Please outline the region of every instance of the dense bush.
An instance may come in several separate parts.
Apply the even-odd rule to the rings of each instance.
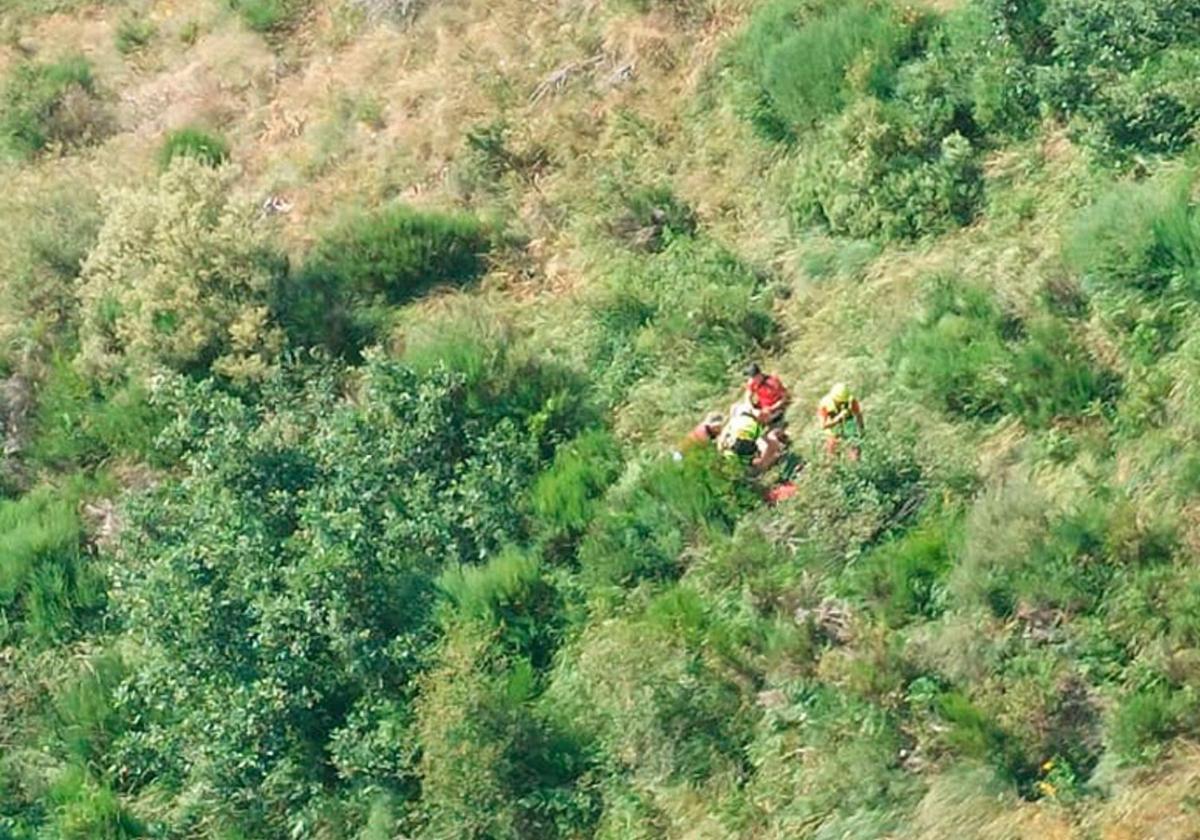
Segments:
[[[955,516],[943,514],[878,547],[852,570],[852,589],[878,602],[881,615],[894,627],[912,620],[937,618],[946,607],[945,577],[960,547],[959,519]]]
[[[1096,406],[1110,404],[1117,392],[1118,380],[1086,355],[1060,323],[1044,317],[1027,324],[1013,314],[1003,313],[988,293],[947,278],[936,278],[928,291],[925,316],[900,337],[893,348],[901,380],[926,394],[931,403],[960,416],[991,420],[1005,413],[1016,415],[1031,426],[1045,426],[1057,417],[1082,414]]]
[[[27,455],[34,464],[50,468],[93,467],[112,457],[126,457],[156,463],[158,458],[154,450],[154,439],[165,418],[148,402],[145,388],[136,382],[119,385],[99,385],[85,377],[66,359],[57,357],[52,360],[46,377],[39,384],[35,409],[33,413]]]
[[[84,263],[80,285],[82,362],[88,371],[105,378],[127,371],[145,372],[160,366],[196,374],[212,371],[235,380],[253,380],[265,377],[283,346],[283,335],[271,320],[267,301],[281,269],[266,240],[266,231],[247,205],[238,204],[229,194],[233,172],[212,169],[195,160],[182,157],[150,188],[120,190],[107,198],[105,220],[96,245]]]
[[[354,354],[377,337],[388,307],[402,304],[440,284],[464,284],[477,278],[484,268],[483,256],[489,245],[487,230],[471,216],[419,212],[400,206],[353,217],[324,235],[306,258],[305,263],[280,290],[274,307],[296,343],[324,346],[340,354]]]
[[[604,403],[611,405],[624,401],[636,435],[661,418],[664,412],[691,394],[710,396],[713,385],[723,387],[731,373],[771,344],[777,333],[764,276],[721,245],[704,237],[676,237],[659,253],[649,256],[620,254],[602,266],[606,282],[589,303],[595,332],[587,350],[587,364],[597,372],[592,382]]]
[[[266,381],[261,404],[252,404],[179,379],[171,398],[179,419],[167,430],[184,457],[184,474],[153,489],[132,507],[119,558],[117,608],[141,654],[119,697],[128,728],[113,748],[136,773],[127,783],[138,786],[154,781],[179,790],[212,791],[214,805],[254,833],[278,834],[319,813],[323,794],[342,772],[324,756],[331,743],[352,774],[344,793],[369,787],[409,795],[416,770],[382,735],[409,720],[404,710],[437,629],[434,610],[439,572],[492,557],[504,544],[524,536],[521,499],[541,464],[540,423],[530,413],[493,421],[471,403],[461,377],[440,371],[421,376],[391,362],[372,360],[363,371],[353,400],[342,399],[336,369]],[[510,554],[482,571],[447,572],[442,582],[464,616],[501,624],[525,613],[506,599],[537,583]],[[540,661],[548,654],[551,637],[510,627],[511,645]]]
[[[191,157],[211,167],[217,167],[227,162],[230,156],[229,145],[222,137],[198,128],[188,127],[170,132],[165,139],[158,155],[160,169],[167,170],[174,159],[182,156]]]
[[[938,233],[971,221],[979,203],[982,183],[975,147],[950,124],[920,125],[920,116],[902,106],[882,104],[870,98],[852,106],[844,115],[829,124],[806,153],[797,174],[794,211],[799,224],[821,223],[834,233],[859,238],[911,239]]]
[[[97,98],[97,88],[89,63],[81,57],[69,57],[54,63],[21,63],[13,69],[0,94],[0,150],[19,157],[25,157],[42,151],[52,144],[77,144],[100,136],[106,131],[106,118]]]
[[[1110,745],[1122,762],[1134,764],[1151,761],[1162,753],[1163,743],[1182,731],[1193,729],[1200,717],[1200,702],[1191,688],[1176,689],[1161,684],[1132,692],[1122,699],[1114,711],[1109,728]]]
[[[734,62],[750,84],[753,122],[768,137],[793,138],[822,119],[840,111],[856,94],[869,93],[886,96],[892,82],[892,75],[902,59],[918,49],[922,19],[905,20],[888,4],[859,0],[848,4],[778,0],[758,7],[735,53]]]
[[[608,583],[630,585],[642,579],[673,579],[683,573],[683,549],[702,531],[709,528],[729,528],[749,500],[737,482],[737,467],[723,462],[711,450],[690,451],[681,462],[662,458],[645,465],[610,490],[603,507],[580,546],[579,557],[584,575],[595,584]]]

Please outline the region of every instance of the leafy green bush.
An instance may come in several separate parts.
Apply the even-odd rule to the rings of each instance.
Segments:
[[[51,799],[55,807],[53,828],[55,836],[70,840],[90,840],[97,837],[106,840],[122,840],[146,836],[144,826],[124,807],[111,787],[94,779],[83,767],[71,766],[56,782],[51,791]]]
[[[628,421],[635,425],[635,436],[662,419],[663,411],[690,397],[711,399],[713,386],[726,387],[730,373],[771,345],[776,333],[765,276],[719,244],[707,238],[686,236],[672,239],[661,252],[649,256],[620,253],[602,266],[606,281],[601,291],[589,303],[594,328],[584,361],[596,374],[592,381],[603,405],[628,404]],[[677,395],[665,400],[664,394]]]
[[[455,634],[441,648],[438,666],[424,679],[419,708],[419,733],[423,748],[421,762],[422,836],[430,837],[515,838],[528,837],[571,838],[587,832],[599,816],[593,772],[594,761],[585,738],[553,707],[539,703],[534,691],[536,681],[528,664],[497,656],[484,641],[470,635]]]
[[[80,286],[82,364],[99,378],[114,378],[127,371],[143,374],[160,366],[196,374],[212,371],[240,382],[264,378],[281,350],[284,336],[272,322],[267,300],[282,268],[268,243],[266,231],[249,206],[235,203],[229,194],[234,173],[228,169],[214,170],[193,158],[178,158],[152,187],[119,191],[108,198],[105,221],[96,245],[83,266]]]
[[[970,140],[944,119],[948,114],[936,115],[933,124],[922,124],[923,114],[898,103],[884,104],[872,99],[860,100],[821,130],[816,140],[806,151],[796,175],[792,212],[800,225],[820,223],[836,234],[859,238],[913,239],[945,231],[971,221],[980,202],[982,183],[976,150]]]
[[[387,739],[404,728],[416,676],[438,631],[435,583],[443,570],[498,558],[480,571],[449,572],[443,580],[475,627],[494,628],[513,621],[506,643],[542,661],[551,649],[553,622],[543,621],[551,594],[519,555],[496,552],[527,537],[523,497],[543,464],[537,408],[495,420],[468,399],[462,376],[439,370],[422,375],[373,355],[350,382],[341,366],[300,369],[265,380],[259,402],[224,394],[210,381],[170,380],[159,393],[179,413],[165,435],[182,457],[183,470],[130,504],[116,572],[120,580],[114,608],[135,634],[127,639],[139,651],[117,705],[129,727],[116,741],[112,756],[138,771],[128,784],[159,783],[214,793],[202,810],[221,809],[249,834],[278,835],[301,814],[321,814],[325,793],[370,785],[403,799],[414,792],[412,753]],[[354,782],[337,788],[323,756],[334,744]],[[533,620],[527,637],[517,618]],[[369,734],[359,750],[353,733]]]
[[[896,761],[904,743],[897,721],[886,709],[838,688],[815,681],[790,680],[774,692],[781,695],[781,703],[766,710],[757,723],[748,752],[754,771],[747,790],[757,805],[753,827],[747,834],[785,837],[808,836],[820,837],[883,836],[899,831],[907,820],[906,806],[914,803],[919,791]],[[805,761],[795,761],[797,754],[804,754]]]
[[[29,157],[55,143],[70,144],[82,143],[101,135],[105,129],[105,121],[96,97],[97,89],[90,65],[83,57],[69,57],[54,63],[21,63],[13,69],[0,94],[0,149],[18,157]]]
[[[847,3],[809,3],[798,0],[777,0],[757,8],[733,58],[753,88],[754,122],[770,138],[790,138],[846,106],[855,93],[867,92],[885,96],[892,82],[891,75],[902,58],[917,49],[919,21],[904,21],[890,5],[863,0]]]
[[[166,171],[174,159],[182,156],[191,157],[211,167],[217,167],[229,160],[230,153],[228,144],[222,137],[198,128],[188,127],[173,131],[166,137],[158,155],[160,169]]]
[[[1040,25],[1048,30],[1053,41],[1052,60],[1042,76],[1043,98],[1058,111],[1079,116],[1093,125],[1089,130],[1103,149],[1114,151],[1173,152],[1193,143],[1193,129],[1200,114],[1200,104],[1194,84],[1197,56],[1191,48],[1200,33],[1200,7],[1192,0],[1137,0],[1133,2],[1062,0],[1047,5]]]
[[[682,574],[681,555],[691,539],[706,529],[731,527],[740,508],[748,502],[736,481],[738,467],[725,461],[707,448],[688,452],[680,463],[664,458],[644,465],[627,484],[618,483],[605,498],[602,509],[580,546],[579,557],[584,575],[593,582],[630,585],[644,578],[669,580]]]
[[[438,579],[438,586],[452,605],[452,619],[477,623],[497,633],[499,643],[507,654],[527,660],[536,668],[544,668],[549,664],[558,636],[557,598],[553,587],[544,579],[536,556],[509,547],[480,566],[460,566],[447,568]]]
[[[1030,426],[1043,427],[1058,417],[1081,414],[1096,405],[1110,404],[1117,394],[1118,380],[1090,359],[1057,321],[1043,317],[1027,325],[1014,316],[1002,313],[988,293],[947,278],[935,278],[926,297],[926,315],[899,338],[892,351],[903,382],[924,392],[932,403],[955,415],[991,420],[1006,412],[1017,416]]]
[[[325,346],[340,354],[354,354],[377,336],[388,306],[398,306],[441,284],[464,284],[477,278],[484,268],[483,255],[489,246],[486,229],[472,216],[423,213],[399,206],[369,214],[357,215],[324,235],[316,244],[303,265],[280,291],[274,307],[296,343]]]
[[[1122,762],[1132,764],[1147,763],[1160,755],[1165,742],[1180,732],[1194,726],[1200,713],[1200,705],[1192,689],[1173,689],[1165,685],[1159,684],[1154,686],[1137,690],[1126,695],[1114,711],[1108,727],[1108,736],[1110,747]]]
[[[912,620],[937,618],[946,607],[944,578],[952,562],[960,540],[961,520],[953,515],[935,517],[891,541],[882,544],[855,567],[852,574],[852,589],[880,603],[880,613],[894,627]]]
[[[70,346],[77,310],[75,287],[82,263],[95,241],[101,221],[98,196],[81,178],[66,172],[63,177],[27,179],[13,177],[0,203],[0,366],[28,373],[27,362],[40,361],[63,344]]]

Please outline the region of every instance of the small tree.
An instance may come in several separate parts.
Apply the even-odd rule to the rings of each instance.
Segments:
[[[150,189],[121,190],[107,199],[106,218],[96,246],[84,263],[80,286],[82,358],[87,370],[100,376],[161,365],[183,372],[213,372],[237,380],[260,379],[270,368],[283,343],[282,334],[271,321],[266,303],[279,265],[249,207],[232,202],[229,192],[233,172],[228,168],[215,170],[186,156],[175,162]]]

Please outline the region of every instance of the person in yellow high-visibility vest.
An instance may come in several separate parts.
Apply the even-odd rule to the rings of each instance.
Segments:
[[[862,409],[857,399],[845,384],[839,382],[820,400],[817,413],[819,422],[826,435],[826,452],[831,456],[837,454],[841,441],[848,441],[847,452],[851,460],[858,460],[861,453],[857,441],[865,431]]]
[[[741,411],[734,415],[722,430],[717,440],[718,450],[727,457],[737,457],[745,462],[754,470],[759,472],[767,470],[779,460],[788,442],[786,432],[780,428],[770,428],[760,420],[756,414],[749,411]]]

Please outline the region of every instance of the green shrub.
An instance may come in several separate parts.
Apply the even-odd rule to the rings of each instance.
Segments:
[[[294,340],[300,344],[323,345],[338,353],[353,355],[377,337],[389,306],[398,306],[441,284],[464,284],[476,279],[485,267],[483,256],[489,246],[486,229],[472,216],[423,213],[399,206],[368,214],[358,215],[322,236],[296,274],[281,288],[274,307]]]
[[[160,169],[166,171],[174,159],[184,156],[193,158],[211,167],[217,167],[229,160],[230,154],[228,143],[221,137],[198,128],[188,127],[173,131],[166,137],[158,155]]]
[[[68,639],[81,629],[84,621],[105,604],[105,594],[102,579],[90,564],[82,548],[83,533],[78,511],[80,489],[57,491],[44,487],[17,500],[0,502],[0,639],[9,643],[24,640],[43,645]]]
[[[919,22],[904,22],[890,5],[861,0],[849,3],[808,3],[795,0],[779,0],[758,7],[735,53],[735,60],[749,80],[755,101],[754,123],[769,137],[790,138],[842,109],[856,93],[867,92],[883,96],[890,90],[891,76],[902,58],[917,49]]]
[[[118,51],[123,55],[128,55],[148,46],[156,33],[156,28],[152,22],[141,16],[131,14],[122,17],[118,24],[115,36],[115,44]]]
[[[26,371],[28,361],[42,362],[56,347],[70,346],[77,313],[76,285],[82,262],[94,243],[101,221],[98,195],[80,176],[64,173],[64,177],[24,179],[12,178],[0,207],[0,367]]]
[[[1200,708],[1194,691],[1189,689],[1176,689],[1161,684],[1136,690],[1124,697],[1113,713],[1107,731],[1109,746],[1123,763],[1137,764],[1151,762],[1160,755],[1166,741],[1196,724]]]
[[[95,138],[104,133],[105,121],[96,97],[97,89],[90,65],[83,57],[69,57],[54,63],[21,63],[13,69],[0,94],[0,148],[18,157],[27,157],[43,150],[53,143],[76,144]]]
[[[162,367],[194,374],[216,373],[236,381],[258,380],[266,376],[282,349],[284,336],[271,319],[268,303],[281,271],[280,261],[268,243],[266,227],[255,218],[251,207],[234,201],[229,193],[235,173],[227,168],[215,170],[192,158],[180,157],[150,187],[118,191],[109,198],[97,244],[85,262],[78,291],[82,313],[80,332],[82,366],[100,379],[115,379],[127,372],[143,374]]]
[[[988,293],[947,278],[935,278],[926,296],[926,315],[897,339],[892,351],[901,380],[926,394],[929,401],[954,415],[989,420],[1009,412],[1033,427],[1044,427],[1059,417],[1084,414],[1095,406],[1109,406],[1117,395],[1119,383],[1115,376],[1095,363],[1056,320],[1044,316],[1029,324],[1002,312]]]
[[[273,33],[286,30],[296,22],[299,16],[307,10],[307,0],[229,0],[230,6],[236,11],[251,30],[261,33]]]
[[[84,377],[72,363],[57,356],[52,362],[47,376],[38,389],[32,425],[32,437],[27,448],[28,457],[35,464],[54,469],[77,467],[92,468],[112,457],[124,457],[159,463],[154,447],[154,439],[166,420],[161,412],[151,405],[144,387],[136,383],[108,386],[100,386]]]
[[[912,620],[937,618],[944,610],[946,605],[944,578],[951,565],[960,540],[961,521],[959,517],[942,514],[878,547],[853,568],[851,589],[877,602],[884,618],[892,626],[898,626]]]
[[[1200,100],[1194,83],[1197,57],[1191,47],[1200,35],[1200,9],[1193,0],[1137,0],[1128,3],[1115,0],[1063,0],[1048,5],[1041,24],[1049,30],[1054,43],[1051,66],[1043,73],[1043,98],[1058,111],[1081,116],[1092,124],[1090,131],[1103,149],[1114,151],[1173,152],[1193,143],[1193,129],[1200,114]]]
[[[538,669],[548,665],[556,644],[559,628],[556,614],[557,598],[553,587],[545,580],[535,555],[508,548],[479,566],[457,566],[446,569],[438,578],[438,586],[452,606],[452,619],[476,622],[495,632],[504,653],[529,661]]]
[[[534,486],[531,498],[534,513],[539,524],[553,537],[582,532],[594,516],[599,498],[617,477],[621,466],[621,453],[616,441],[607,431],[594,430],[559,448],[552,466],[540,476]]]
[[[897,719],[884,708],[831,685],[794,678],[775,690],[782,702],[764,711],[755,726],[753,740],[747,749],[754,772],[746,784],[748,794],[758,807],[756,822],[746,836],[810,837],[883,837],[902,831],[908,819],[908,810],[920,796],[920,789],[896,761],[905,741]]]
[[[122,722],[114,707],[113,693],[129,671],[117,653],[108,652],[87,660],[86,665],[77,678],[54,698],[53,720],[58,742],[64,746],[71,759],[83,766],[102,759],[113,738],[121,732]]]
[[[1079,274],[1098,311],[1117,334],[1129,355],[1139,363],[1150,364],[1177,348],[1186,335],[1190,310],[1200,299],[1200,215],[1191,197],[1192,177],[1186,174],[1170,174],[1139,184],[1119,184],[1077,215],[1064,240],[1064,259]]]
[[[55,807],[53,828],[54,836],[69,840],[122,840],[146,836],[145,828],[122,804],[116,793],[107,785],[96,780],[82,767],[71,765],[57,780],[50,792],[50,797]]]
[[[953,113],[937,115],[933,124],[921,124],[925,115],[899,102],[884,104],[874,99],[861,100],[826,125],[801,159],[792,201],[794,217],[799,225],[822,224],[832,233],[857,238],[912,239],[939,233],[970,222],[980,204],[982,185],[977,148],[945,119]]]
[[[616,485],[606,497],[602,508],[580,547],[579,556],[584,575],[596,583],[631,585],[642,579],[674,579],[682,573],[681,556],[689,541],[708,528],[727,529],[732,526],[740,509],[748,503],[736,481],[735,469],[709,449],[691,450],[680,463],[664,458],[644,465],[629,486]]]

